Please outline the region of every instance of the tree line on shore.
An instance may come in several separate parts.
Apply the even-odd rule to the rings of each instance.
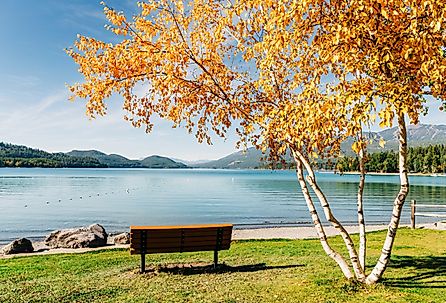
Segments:
[[[446,145],[442,144],[430,145],[424,147],[408,147],[408,169],[410,173],[420,173],[429,174],[446,173]],[[367,155],[367,160],[365,164],[365,168],[367,172],[389,173],[398,173],[398,152],[391,150],[385,150],[387,151],[375,152]],[[359,161],[357,157],[344,155],[334,159],[317,160],[313,163],[317,169],[322,170],[336,171],[341,173],[346,172],[359,172]],[[282,163],[270,163],[259,168],[267,169],[271,168],[276,169],[295,169],[295,163],[284,162]]]
[[[426,147],[408,147],[408,168],[410,173],[446,173],[446,145],[440,144],[438,145],[430,145]],[[391,151],[376,152],[369,155],[365,166],[366,171],[371,172],[394,173],[398,173],[398,152],[389,150]],[[321,168],[325,168],[334,169],[341,172],[346,172],[359,171],[359,162],[357,157],[344,156],[337,159],[336,163],[325,163],[321,165]]]

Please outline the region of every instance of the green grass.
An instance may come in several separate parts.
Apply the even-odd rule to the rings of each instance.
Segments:
[[[142,275],[138,274],[140,256],[130,256],[127,250],[108,250],[79,254],[67,254],[0,259],[0,302],[229,302],[397,302],[446,302],[446,232],[427,230],[412,230],[404,228],[399,230],[390,265],[382,282],[376,286],[366,287],[346,282],[337,267],[323,252],[317,240],[292,240],[236,241],[229,251],[220,252],[220,260],[227,265],[215,272],[207,266],[212,261],[212,252],[151,255],[147,256],[147,265],[152,270]],[[373,265],[378,255],[385,232],[368,233],[369,250],[368,265]],[[337,237],[330,240],[336,248],[341,248],[341,239]],[[194,268],[181,268],[193,264]]]

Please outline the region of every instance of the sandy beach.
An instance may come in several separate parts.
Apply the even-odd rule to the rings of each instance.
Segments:
[[[233,231],[233,240],[260,239],[273,239],[277,238],[288,239],[303,239],[318,238],[315,228],[311,226],[306,226],[304,227],[277,227],[265,228],[243,229],[237,229]],[[387,225],[371,225],[366,227],[366,231],[374,231],[387,229]],[[328,237],[338,235],[337,231],[334,227],[330,226],[323,227],[324,228]],[[358,226],[346,226],[347,231],[350,233],[358,233]]]
[[[301,227],[274,227],[262,228],[240,229],[233,229],[232,240],[268,239],[308,239],[317,238],[317,234],[314,227],[309,226]],[[107,246],[95,248],[84,248],[72,249],[62,248],[52,249],[48,247],[42,242],[33,242],[33,246],[35,250],[33,253],[27,253],[12,255],[4,255],[0,254],[0,258],[10,258],[16,256],[44,255],[66,253],[81,253],[106,249],[123,248],[128,248],[128,245],[117,245],[113,244],[113,238],[109,237]],[[417,228],[425,228],[439,230],[446,230],[446,223],[431,223],[417,226]],[[387,225],[371,225],[366,227],[367,232],[382,230],[387,229]],[[325,229],[327,236],[332,237],[339,234],[334,227],[326,226]],[[352,234],[358,233],[358,226],[346,226],[347,231]],[[409,225],[402,225],[400,227],[407,226]]]

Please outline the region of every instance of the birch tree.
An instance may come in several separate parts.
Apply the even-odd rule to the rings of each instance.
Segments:
[[[389,262],[404,203],[408,193],[406,119],[416,125],[420,116],[427,108],[430,99],[446,100],[445,72],[446,4],[441,0],[424,1],[412,0],[352,0],[348,1],[314,0],[301,1],[243,0],[149,0],[138,3],[141,12],[131,19],[104,4],[104,12],[109,21],[107,28],[120,39],[118,43],[109,43],[81,35],[67,52],[79,66],[83,81],[69,87],[74,97],[86,99],[86,114],[92,117],[106,114],[106,100],[113,94],[121,94],[127,120],[136,127],[144,127],[147,132],[152,131],[154,115],[170,121],[174,127],[182,126],[195,135],[198,141],[210,143],[213,134],[224,138],[232,128],[239,136],[238,146],[252,145],[268,153],[271,160],[279,160],[290,151],[296,164],[297,179],[324,250],[340,268],[345,277],[369,284],[376,283],[382,276]],[[379,259],[371,272],[366,272],[366,240],[363,203],[367,141],[362,134],[375,120],[382,127],[398,126],[400,189],[395,199],[387,233]],[[358,155],[361,171],[357,197],[358,223],[360,234],[359,248],[333,212],[329,201],[319,185],[312,163],[315,158],[332,158],[339,155],[341,143],[350,138],[355,138],[352,148]],[[347,254],[343,255],[330,246],[321,221],[321,215],[338,230],[347,248]],[[134,93],[135,85],[146,89],[143,95]],[[323,213],[317,212],[316,203],[322,207]]]

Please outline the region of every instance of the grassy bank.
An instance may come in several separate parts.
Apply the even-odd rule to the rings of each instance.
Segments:
[[[214,273],[208,266],[212,259],[212,252],[156,255],[147,256],[147,264],[153,269],[144,275],[138,274],[139,256],[130,256],[127,250],[112,250],[79,254],[67,254],[0,259],[0,302],[442,302],[446,302],[446,231],[418,230],[401,229],[398,234],[391,264],[382,283],[373,287],[362,287],[347,283],[333,262],[326,257],[317,240],[289,240],[243,241],[234,242],[230,250],[220,253],[220,259],[227,264]],[[368,264],[373,264],[379,252],[385,232],[369,233]],[[341,238],[333,238],[334,247],[341,247]],[[193,268],[176,267],[179,264],[194,264]]]

